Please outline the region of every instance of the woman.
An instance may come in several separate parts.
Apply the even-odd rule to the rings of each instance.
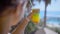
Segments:
[[[20,20],[21,22],[21,20],[24,15],[24,11],[25,13],[24,8],[25,7],[27,6],[25,6],[28,1],[26,0],[0,0],[0,34],[8,34],[9,30],[12,25],[16,25]],[[20,23],[17,27],[11,34],[24,34],[25,27],[26,27],[31,18],[32,14],[32,12],[30,15],[22,20],[21,25]]]

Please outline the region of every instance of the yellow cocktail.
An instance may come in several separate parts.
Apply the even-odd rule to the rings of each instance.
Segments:
[[[38,9],[32,9],[33,14],[32,15],[32,19],[31,19],[33,23],[38,24],[40,21],[40,14],[39,16],[40,10]]]

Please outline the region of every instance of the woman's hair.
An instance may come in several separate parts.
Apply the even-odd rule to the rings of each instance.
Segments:
[[[17,4],[17,1],[15,0],[0,0],[0,13],[2,13],[5,8],[9,6],[12,6]]]

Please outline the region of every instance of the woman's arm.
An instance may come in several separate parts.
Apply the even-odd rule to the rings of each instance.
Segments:
[[[11,33],[13,34],[24,34],[24,31],[27,25],[31,18],[32,14],[32,12],[28,17],[23,19],[21,24],[19,24],[17,28]]]

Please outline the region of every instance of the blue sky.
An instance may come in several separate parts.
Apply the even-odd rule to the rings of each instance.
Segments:
[[[47,10],[47,17],[51,16],[50,17],[52,16],[53,17],[60,17],[60,0],[55,0],[57,1],[53,0],[50,2],[52,3],[48,5]],[[45,11],[44,7],[45,9],[45,5],[43,1],[41,1],[40,4],[38,2],[34,2],[36,5],[32,8],[39,8],[40,10],[40,17],[43,18],[44,14],[44,9]]]

